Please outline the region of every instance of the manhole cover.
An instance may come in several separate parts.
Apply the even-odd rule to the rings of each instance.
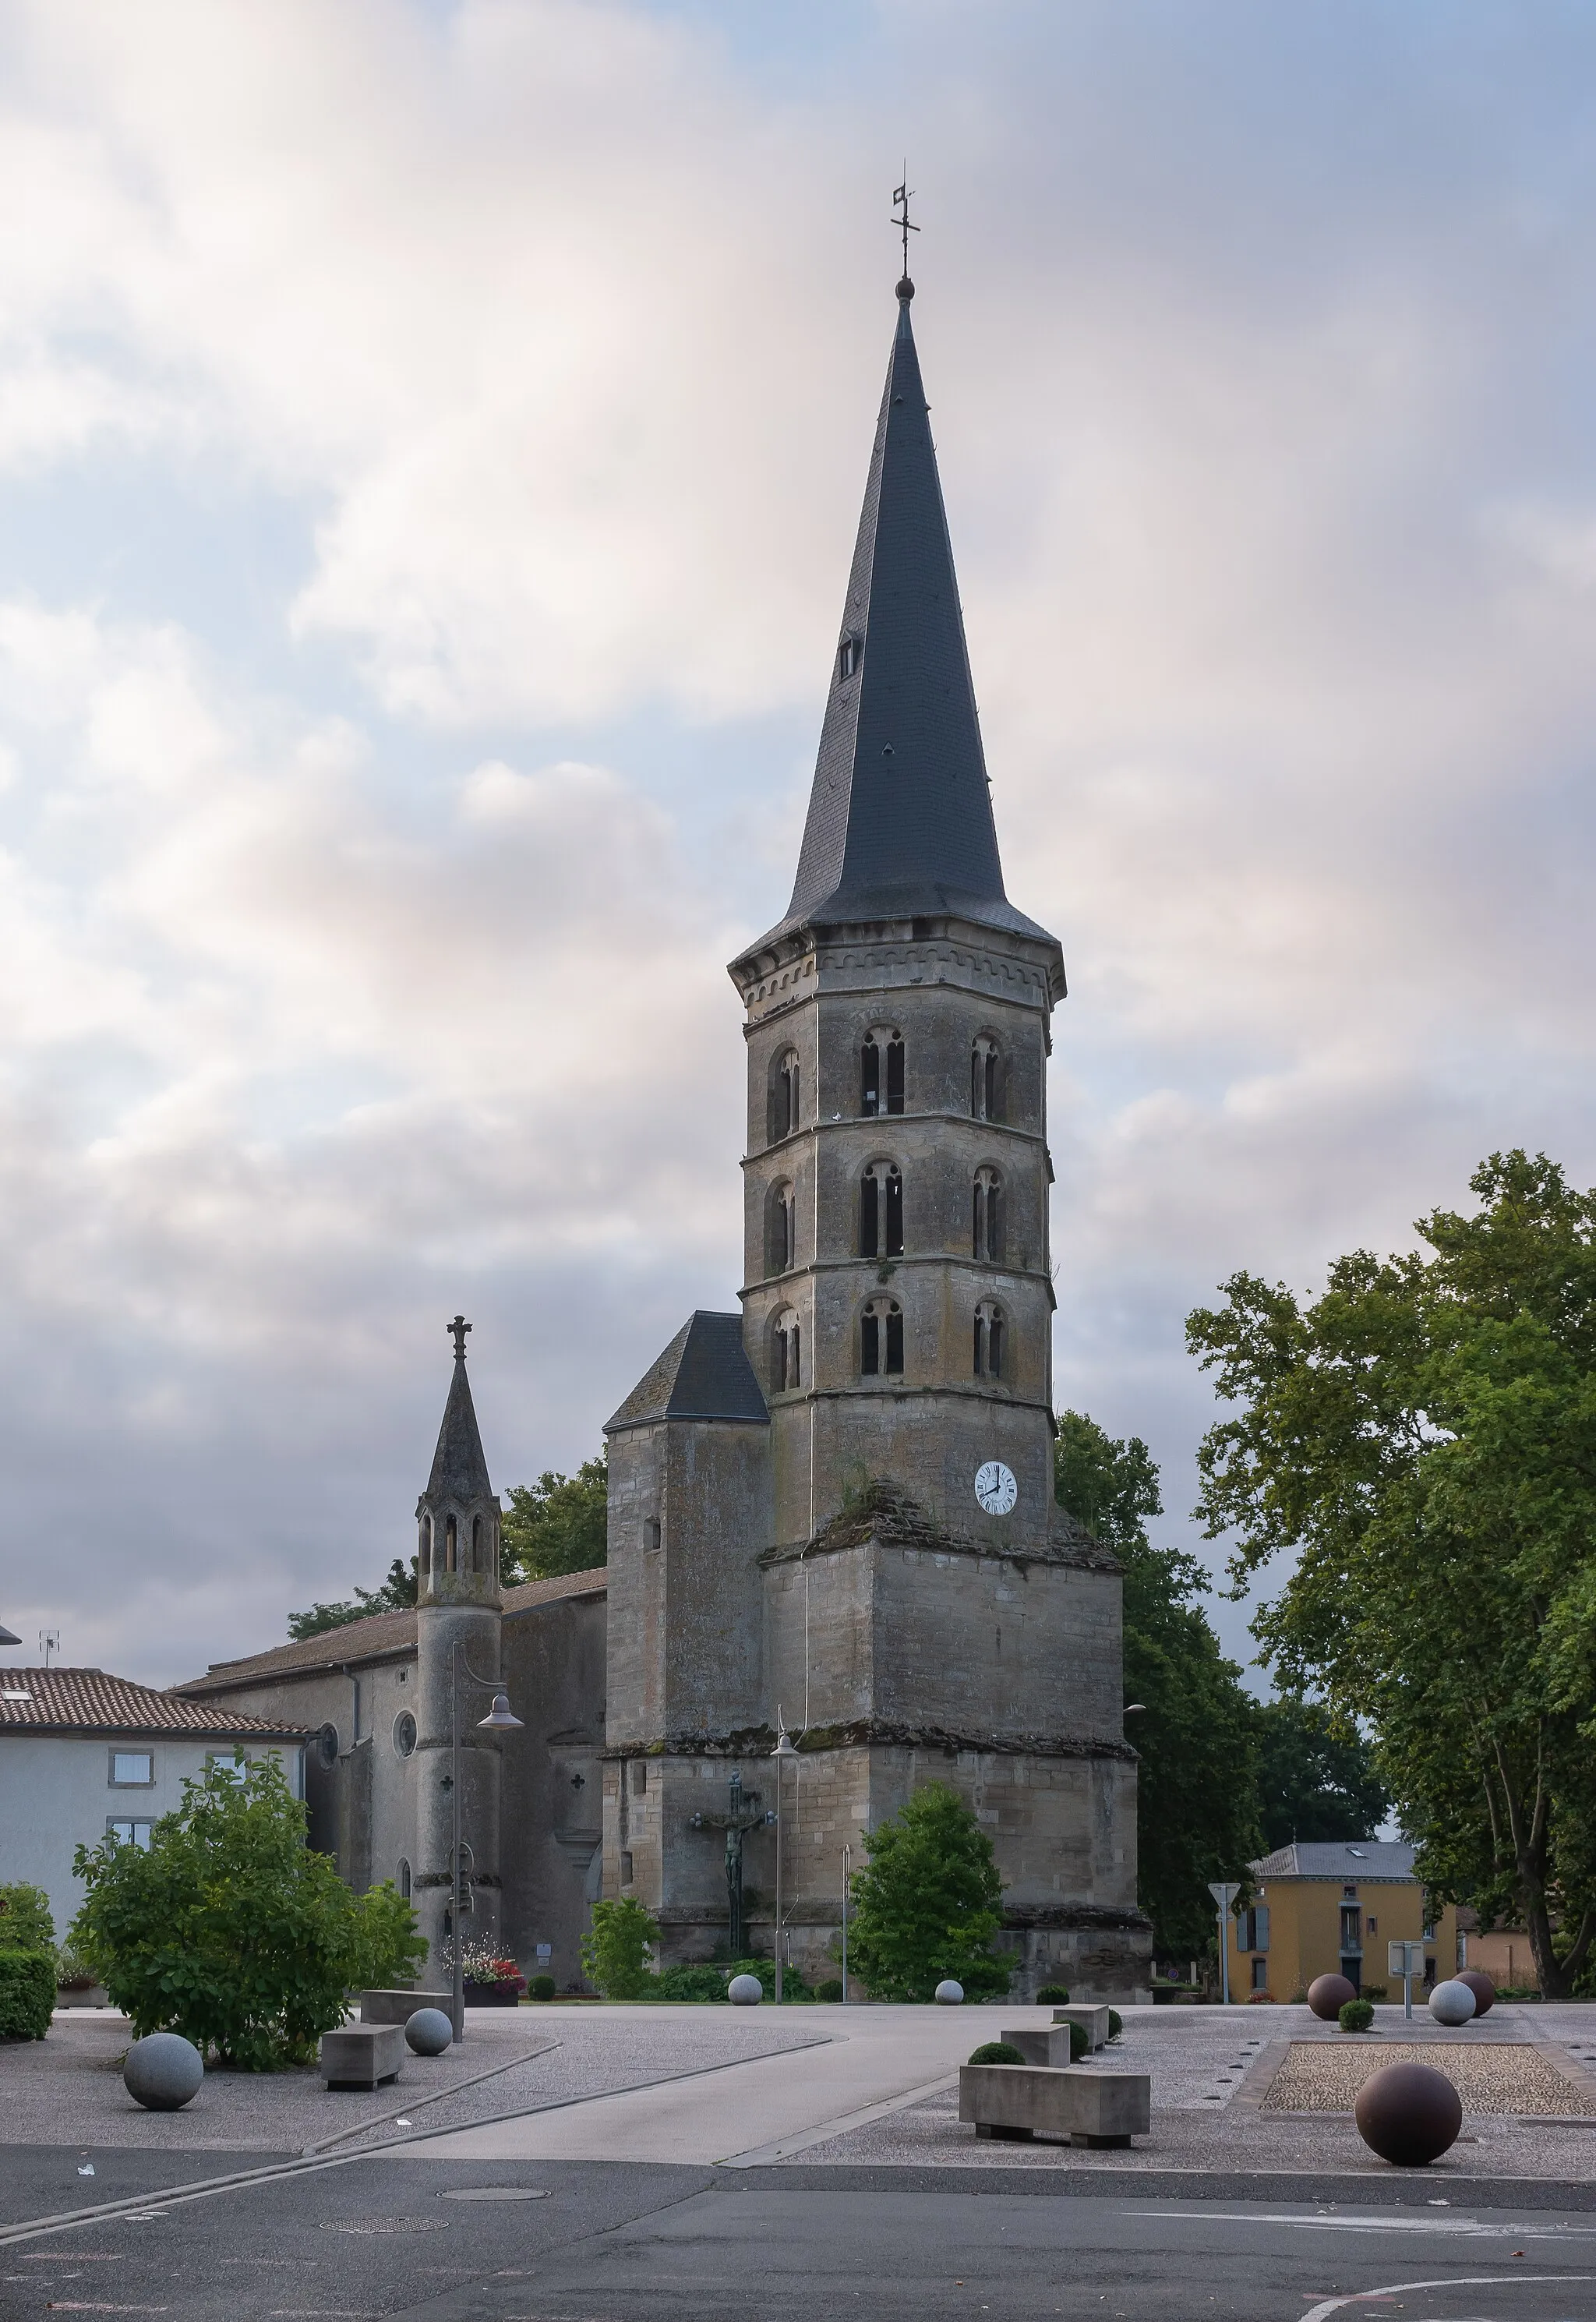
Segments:
[[[397,2217],[346,2219],[324,2221],[321,2229],[356,2235],[369,2235],[421,2232],[445,2229],[446,2220],[429,2217]]]
[[[451,2189],[441,2193],[440,2198],[454,2200],[481,2202],[529,2200],[549,2197],[546,2189],[513,2186],[489,2186],[486,2187]]]

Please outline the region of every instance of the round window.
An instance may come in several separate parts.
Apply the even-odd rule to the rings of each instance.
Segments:
[[[321,1726],[315,1740],[321,1765],[330,1769],[336,1763],[339,1753],[339,1737],[336,1726],[331,1722]]]
[[[393,1729],[393,1742],[396,1751],[402,1758],[406,1758],[416,1749],[417,1729],[415,1714],[405,1709],[395,1719]]]

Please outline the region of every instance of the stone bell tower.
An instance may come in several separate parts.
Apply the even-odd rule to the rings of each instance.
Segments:
[[[836,646],[795,887],[785,919],[730,964],[745,1012],[748,1102],[742,1317],[698,1313],[610,1421],[609,1751],[605,1892],[635,1892],[659,1920],[671,1956],[701,1955],[736,1915],[721,1834],[741,1817],[723,1799],[732,1766],[771,1804],[777,1725],[798,1741],[786,1805],[782,1936],[795,1962],[824,1975],[839,1913],[844,1852],[930,1779],[952,1782],[990,1830],[1003,1881],[1006,1939],[1017,1954],[1017,1997],[1057,1973],[1082,1993],[1124,1995],[1145,1982],[1151,1930],[1135,1906],[1135,1756],[1123,1735],[1119,1568],[1053,1500],[1046,1072],[1053,1012],[1066,992],[1059,941],[1008,900],[906,276]],[[749,1937],[767,1951],[776,1940],[768,1833],[746,1832]]]
[[[450,1931],[453,1813],[451,1739],[455,1714],[459,1721],[464,1886],[468,1899],[462,1927],[467,1947],[496,1947],[499,1938],[500,1850],[500,1766],[498,1736],[478,1726],[489,1694],[500,1672],[499,1504],[490,1485],[467,1375],[465,1339],[471,1326],[458,1315],[450,1326],[455,1347],[453,1370],[430,1478],[417,1504],[418,1549],[416,1825],[419,1869],[412,1888],[420,1926],[433,1952]]]

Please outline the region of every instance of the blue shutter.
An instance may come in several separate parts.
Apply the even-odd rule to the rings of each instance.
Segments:
[[[1269,1948],[1269,1906],[1260,1905],[1254,1907],[1252,1915],[1254,1924],[1254,1938],[1252,1948],[1259,1952],[1267,1952]]]

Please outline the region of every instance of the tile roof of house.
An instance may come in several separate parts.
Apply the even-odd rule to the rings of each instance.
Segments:
[[[251,1656],[212,1665],[205,1674],[171,1689],[187,1698],[224,1692],[278,1677],[339,1669],[347,1665],[413,1656],[416,1650],[417,1614],[413,1607],[371,1615]],[[553,1602],[606,1594],[607,1568],[600,1568],[509,1586],[501,1593],[506,1618],[523,1616]]]
[[[1414,1878],[1415,1844],[1404,1840],[1358,1839],[1354,1841],[1292,1842],[1250,1864],[1251,1872],[1259,1879],[1292,1878],[1333,1879],[1345,1881],[1407,1879]]]
[[[187,1732],[197,1737],[242,1735],[300,1740],[306,1729],[222,1708],[203,1707],[187,1699],[88,1668],[0,1668],[0,1732],[119,1733]]]

